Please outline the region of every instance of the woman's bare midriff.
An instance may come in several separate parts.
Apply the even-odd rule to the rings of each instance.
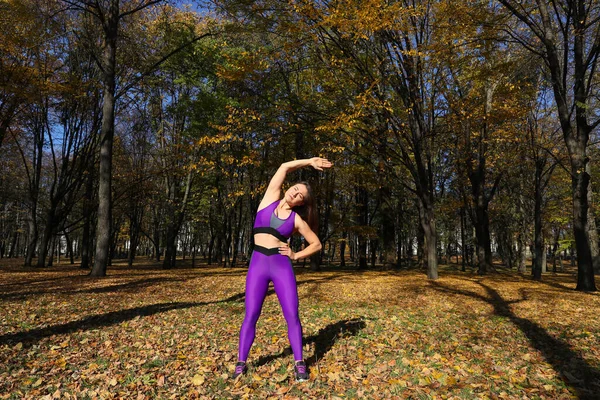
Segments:
[[[276,248],[281,247],[286,245],[287,243],[279,241],[276,237],[267,233],[258,233],[254,235],[254,244],[260,246],[267,248]]]

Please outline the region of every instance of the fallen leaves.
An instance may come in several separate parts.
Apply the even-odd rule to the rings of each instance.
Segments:
[[[94,280],[80,276],[81,272],[68,267],[26,273],[0,270],[5,311],[0,328],[0,398],[175,398],[442,398],[567,398],[582,393],[589,384],[580,370],[600,371],[599,295],[583,295],[560,287],[569,284],[570,276],[555,277],[554,285],[501,276],[477,277],[449,274],[432,284],[416,272],[364,272],[359,275],[348,271],[311,272],[298,270],[301,317],[305,340],[304,353],[309,365],[310,381],[297,384],[293,378],[293,364],[285,323],[277,298],[271,291],[265,302],[249,364],[249,373],[234,381],[230,378],[237,355],[237,342],[244,311],[243,296],[245,269],[200,268],[165,271],[151,268],[126,269],[115,265],[106,279]],[[493,302],[483,283],[494,289],[499,297]],[[536,343],[530,330],[546,335]],[[544,343],[554,340],[555,349]]]

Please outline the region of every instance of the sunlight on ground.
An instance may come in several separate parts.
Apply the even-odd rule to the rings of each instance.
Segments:
[[[541,283],[509,271],[486,276],[441,270],[439,280],[431,281],[420,271],[355,271],[330,268],[320,273],[296,268],[306,356],[312,380],[296,384],[292,378],[292,360],[285,325],[276,297],[271,291],[266,300],[249,360],[251,373],[233,382],[229,377],[236,359],[238,334],[243,312],[245,268],[182,268],[166,271],[155,265],[141,263],[130,269],[117,262],[103,279],[88,278],[85,271],[66,265],[40,270],[3,265],[0,269],[0,296],[2,303],[0,334],[0,398],[298,398],[546,398],[590,398],[600,390],[600,294],[574,292],[575,280],[571,273],[545,274]]]

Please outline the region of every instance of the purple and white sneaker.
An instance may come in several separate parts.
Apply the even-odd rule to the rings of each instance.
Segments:
[[[246,373],[248,368],[247,367],[245,362],[240,361],[236,363],[235,369],[233,375],[233,379],[234,379],[241,375]]]
[[[304,361],[297,361],[295,364],[294,368],[295,378],[297,382],[307,381],[309,378],[307,367]]]

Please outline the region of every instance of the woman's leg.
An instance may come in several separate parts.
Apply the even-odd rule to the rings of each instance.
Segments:
[[[298,308],[299,304],[296,280],[290,259],[285,256],[276,255],[272,257],[273,261],[271,267],[272,279],[274,284],[274,288],[282,308],[283,313],[287,323],[288,329],[288,336],[295,360],[298,361],[303,360],[302,347],[302,327],[300,321]]]
[[[238,360],[245,362],[255,337],[256,326],[268,288],[269,280],[269,257],[255,251],[252,256],[246,280],[245,305],[245,317],[240,332]]]

